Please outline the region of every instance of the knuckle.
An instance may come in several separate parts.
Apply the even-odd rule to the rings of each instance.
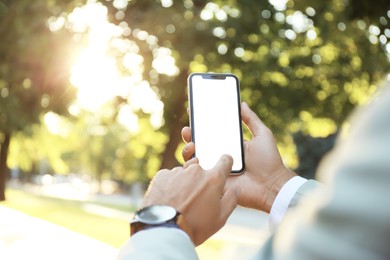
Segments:
[[[194,172],[198,172],[202,170],[200,166],[198,165],[200,164],[194,163],[190,163],[192,164],[188,165],[188,171]]]

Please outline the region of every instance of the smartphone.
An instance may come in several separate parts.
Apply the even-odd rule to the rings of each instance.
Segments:
[[[242,174],[245,168],[244,161],[243,132],[242,134],[240,91],[239,80],[235,75],[231,74],[203,73],[192,73],[188,78],[188,91],[189,103],[190,125],[192,133],[192,140],[195,144],[195,156],[199,159],[199,163],[202,168],[206,170],[213,168],[223,154],[228,154],[232,156],[234,161],[231,174]]]

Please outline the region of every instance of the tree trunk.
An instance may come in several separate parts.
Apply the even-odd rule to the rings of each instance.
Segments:
[[[11,134],[7,132],[5,133],[4,134],[4,138],[1,144],[0,145],[0,201],[5,201],[5,192],[7,176],[8,169],[7,165],[7,161],[9,146],[11,138]]]
[[[164,112],[169,114],[165,116],[167,120],[166,120],[169,130],[169,139],[167,144],[165,150],[162,155],[162,159],[160,169],[168,168],[169,169],[180,165],[175,156],[176,149],[181,141],[181,130],[184,124],[182,120],[183,116],[188,112],[185,107],[185,103],[187,99],[187,88],[185,87],[187,83],[187,78],[188,74],[186,70],[180,73],[177,81],[181,86],[176,89],[175,98],[173,103],[169,111]]]

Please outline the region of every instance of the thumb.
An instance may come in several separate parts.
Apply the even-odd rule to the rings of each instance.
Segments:
[[[264,128],[266,128],[266,127],[257,115],[257,114],[250,109],[247,103],[243,102],[242,101],[241,108],[242,118],[244,122],[248,127],[254,136],[256,136],[260,135]]]

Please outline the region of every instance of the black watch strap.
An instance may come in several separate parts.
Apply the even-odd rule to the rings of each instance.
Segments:
[[[139,222],[135,222],[130,224],[130,234],[131,236],[138,232],[143,230],[147,230],[153,228],[161,227],[174,228],[179,228],[178,224],[176,222],[177,217],[173,220],[171,220],[164,223],[151,225],[152,224],[147,224]]]

